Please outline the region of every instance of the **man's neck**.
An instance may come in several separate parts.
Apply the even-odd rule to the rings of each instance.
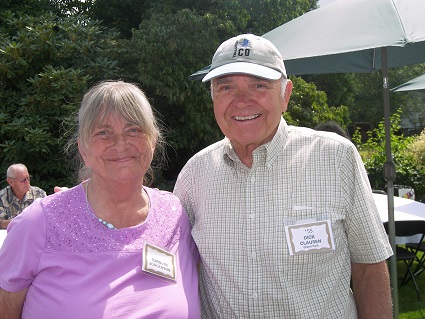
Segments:
[[[12,188],[12,191],[14,195],[14,196],[18,198],[21,203],[23,199],[26,194],[26,191],[25,193],[21,193],[15,192]]]

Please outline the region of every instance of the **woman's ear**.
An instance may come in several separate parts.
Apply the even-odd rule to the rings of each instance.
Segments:
[[[81,140],[77,140],[78,150],[80,154],[83,159],[83,160],[86,165],[86,159],[87,153],[85,148],[80,141]]]
[[[152,153],[154,153],[156,147],[157,139],[158,141],[157,134],[154,134],[150,140],[149,138],[149,142],[151,147]]]

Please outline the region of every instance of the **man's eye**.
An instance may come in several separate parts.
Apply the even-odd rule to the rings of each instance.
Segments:
[[[223,85],[219,87],[219,91],[224,91],[232,89],[231,88],[231,86],[229,85]]]

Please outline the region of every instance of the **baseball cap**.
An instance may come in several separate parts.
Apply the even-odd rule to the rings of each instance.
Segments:
[[[209,71],[202,81],[205,82],[211,79],[222,75],[239,73],[251,75],[272,80],[278,80],[282,75],[287,79],[286,71],[282,56],[276,47],[267,39],[251,34],[243,34],[227,40],[220,45],[214,55],[211,66]]]

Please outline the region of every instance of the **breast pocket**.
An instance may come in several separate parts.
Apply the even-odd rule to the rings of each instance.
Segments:
[[[348,254],[347,243],[347,238],[343,227],[344,214],[333,207],[324,207],[322,208],[314,208],[293,210],[286,210],[284,215],[286,219],[283,221],[285,225],[286,244],[280,247],[283,249],[280,262],[282,276],[287,280],[297,276],[298,271],[303,273],[306,280],[317,280],[318,276],[326,276],[326,272],[334,268],[342,254]],[[324,242],[330,240],[333,242]]]

